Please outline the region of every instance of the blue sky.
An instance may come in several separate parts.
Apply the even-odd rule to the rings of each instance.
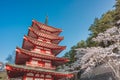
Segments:
[[[109,10],[113,9],[113,5],[115,4],[115,0],[0,0],[0,42],[0,61],[5,61],[5,59],[8,55],[13,53],[16,47],[17,46],[21,47],[22,46],[23,36],[28,33],[28,28],[31,24],[32,23],[32,19],[34,19],[44,23],[45,19],[45,16],[48,15],[49,17],[49,25],[59,28],[60,28],[64,31],[60,34],[66,38],[59,44],[62,45],[66,45],[67,47],[67,49],[62,52],[59,56],[65,55],[63,54],[71,49],[69,48],[74,45],[81,40],[86,40],[86,37],[87,39],[89,33],[88,30],[89,26],[93,23],[95,17],[99,17],[98,18],[104,13]]]

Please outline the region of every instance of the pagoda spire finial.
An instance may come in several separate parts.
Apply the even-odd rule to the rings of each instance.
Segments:
[[[48,16],[46,16],[45,20],[45,24],[48,25]]]

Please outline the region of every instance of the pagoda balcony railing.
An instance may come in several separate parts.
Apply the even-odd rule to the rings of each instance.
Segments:
[[[26,62],[26,66],[29,66],[39,68],[48,69],[55,70],[57,68],[54,66],[49,66],[51,67],[46,66],[42,66],[39,64],[31,64],[30,62]]]

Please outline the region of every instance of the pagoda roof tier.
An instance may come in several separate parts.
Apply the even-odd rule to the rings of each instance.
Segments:
[[[69,61],[69,59],[65,58],[59,58],[51,55],[43,54],[35,52],[34,52],[27,50],[17,47],[16,50],[17,55],[15,56],[17,57],[16,60],[17,58],[16,63],[20,64],[24,64],[28,59],[29,58],[31,57],[32,59],[32,57],[37,58],[49,60],[54,61],[54,64],[58,66],[59,65],[64,64],[64,63]],[[22,58],[24,59],[21,59]]]
[[[29,50],[34,49],[34,47],[36,47],[40,49],[42,47],[39,46],[37,46],[29,41],[25,40],[24,39],[22,48]],[[52,54],[56,56],[57,55],[62,51],[64,50],[62,49],[51,49]],[[44,48],[48,48],[49,50],[49,47],[43,47]]]
[[[33,37],[37,36],[38,37],[44,37],[42,38],[50,39],[52,43],[58,44],[60,41],[64,39],[64,37],[62,37],[52,34],[43,32],[38,30],[33,27],[30,27],[29,30],[28,35]],[[34,34],[35,34],[35,35],[34,36]]]
[[[58,46],[57,44],[49,43],[48,43],[41,41],[38,40],[28,36],[24,36],[24,41],[30,42],[31,43],[35,46],[38,46],[46,48],[59,50],[63,50],[67,47],[65,46]],[[23,49],[25,46],[25,44],[28,45],[27,48],[31,46],[29,45],[24,42],[23,43]]]
[[[45,24],[39,22],[35,20],[32,20],[32,25],[34,24],[38,26],[39,28],[49,32],[56,33],[57,31],[58,35],[61,31],[62,33],[62,30],[58,28],[55,28],[51,26],[49,26]],[[33,27],[34,27],[35,26],[33,26]]]
[[[9,77],[14,78],[15,77],[19,77],[21,73],[22,76],[23,74],[22,73],[26,74],[24,73],[28,73],[32,72],[30,73],[42,74],[55,76],[63,78],[66,77],[70,78],[74,76],[73,75],[72,73],[64,72],[59,72],[54,70],[50,70],[39,68],[27,66],[21,65],[7,64],[6,65],[6,69]],[[19,75],[19,73],[20,73],[20,74]],[[14,74],[14,75],[13,76],[13,74]]]

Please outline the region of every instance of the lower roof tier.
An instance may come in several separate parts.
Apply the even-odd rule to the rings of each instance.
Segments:
[[[65,58],[60,58],[53,56],[44,54],[40,53],[42,54],[35,52],[34,52],[27,50],[17,47],[16,50],[16,54],[17,52],[16,57],[16,63],[19,64],[23,64],[28,60],[31,58],[35,58],[42,59],[51,60],[55,66],[57,66],[65,63],[69,61],[69,59]]]
[[[9,77],[12,78],[19,77],[25,74],[25,73],[29,73],[29,72],[33,73],[40,74],[50,75],[62,78],[66,77],[70,78],[74,76],[73,75],[72,73],[64,72],[59,72],[54,70],[50,70],[39,68],[26,66],[20,65],[6,64],[6,69]],[[14,74],[14,75],[13,76],[13,74]]]

